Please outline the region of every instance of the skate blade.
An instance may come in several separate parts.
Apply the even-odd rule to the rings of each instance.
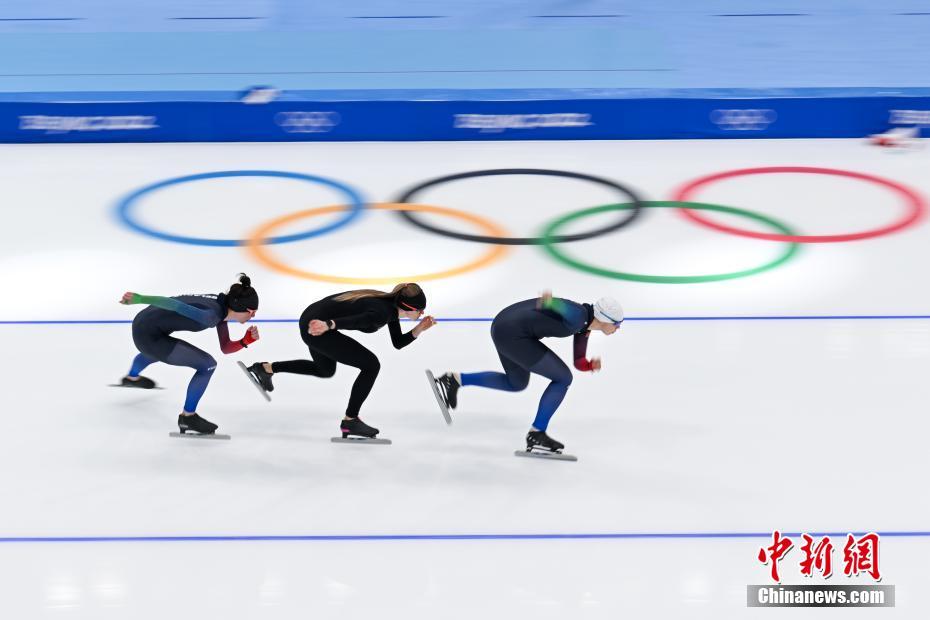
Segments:
[[[236,361],[237,364],[247,376],[250,381],[261,394],[265,399],[266,401],[270,402],[271,400],[270,396],[267,392],[256,379],[244,364],[242,361]]]
[[[435,377],[430,370],[425,370],[426,374],[440,410],[448,426],[451,425],[453,421],[449,411],[441,396],[437,386]]]
[[[330,442],[337,443],[364,444],[372,444],[389,445],[393,443],[390,439],[371,438],[359,437],[349,437],[345,438],[339,437],[332,437]]]
[[[547,452],[532,450],[518,450],[514,452],[515,456],[528,457],[552,460],[575,461],[579,460],[576,456],[568,454],[552,452]]]
[[[232,436],[224,434],[199,434],[195,432],[182,433],[178,432],[170,432],[168,436],[175,438],[207,440],[230,440]]]
[[[143,391],[158,390],[164,390],[164,387],[156,386],[152,388],[138,388],[134,386],[118,384],[108,384],[109,387],[126,388],[130,388],[139,390]]]

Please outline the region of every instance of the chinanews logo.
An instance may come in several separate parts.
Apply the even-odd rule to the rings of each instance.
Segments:
[[[771,109],[715,109],[710,114],[710,120],[721,129],[733,131],[760,131],[766,129],[777,120],[777,113]]]
[[[759,548],[756,557],[759,563],[766,566],[771,582],[767,584],[747,586],[747,607],[895,607],[895,585],[879,584],[883,577],[880,567],[880,534],[873,532],[857,535],[848,532],[846,536],[802,533],[799,538],[783,535],[781,531],[774,530],[770,545]],[[784,564],[797,566],[802,583],[782,584]],[[846,578],[842,584],[829,579],[839,572]],[[789,552],[797,548],[793,558],[789,558]],[[815,577],[824,583],[814,583]]]
[[[25,115],[19,117],[21,130],[34,131],[43,131],[47,134],[65,134],[71,132],[130,131],[137,131],[155,129],[159,127],[155,116],[63,116]]]
[[[570,128],[585,127],[593,125],[590,114],[580,113],[552,113],[546,114],[487,115],[483,114],[455,114],[454,119],[454,127],[458,129],[478,129],[482,133],[499,133],[506,130],[519,129],[562,128]]]
[[[329,132],[340,123],[341,117],[337,112],[331,111],[288,111],[276,113],[275,123],[287,133],[322,133]]]
[[[893,125],[905,125],[930,126],[930,110],[904,110],[890,109],[889,122]]]

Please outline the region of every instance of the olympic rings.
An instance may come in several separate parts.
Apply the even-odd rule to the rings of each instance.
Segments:
[[[925,199],[915,191],[899,183],[876,176],[858,172],[829,168],[794,166],[780,166],[739,169],[713,174],[693,180],[677,190],[673,197],[675,201],[686,202],[693,199],[697,189],[712,182],[735,177],[759,174],[782,173],[801,173],[840,176],[868,181],[889,188],[904,198],[909,208],[907,213],[897,221],[889,225],[871,230],[855,233],[828,235],[807,235],[762,233],[736,228],[714,222],[686,207],[680,212],[693,221],[720,231],[751,238],[799,243],[817,243],[851,241],[873,238],[901,230],[914,224],[925,215],[927,207]]]
[[[411,275],[375,277],[367,278],[334,276],[307,271],[290,266],[271,256],[265,247],[268,234],[275,229],[294,221],[302,219],[344,210],[343,206],[326,206],[293,213],[271,220],[252,233],[246,244],[247,250],[256,260],[275,271],[305,279],[336,283],[356,284],[363,283],[395,283],[399,281],[425,281],[460,275],[488,265],[502,258],[510,249],[504,246],[494,246],[477,259],[458,267],[438,272]],[[410,204],[382,203],[367,205],[371,209],[394,211],[418,211],[453,217],[473,224],[485,230],[488,234],[501,237],[508,233],[492,222],[475,215],[444,207]]]
[[[567,214],[551,222],[543,232],[544,248],[550,255],[558,261],[587,273],[616,279],[641,282],[674,284],[687,283],[700,283],[726,280],[755,275],[782,265],[796,255],[800,248],[798,243],[792,242],[781,256],[762,266],[742,271],[718,274],[691,276],[666,276],[646,275],[608,270],[585,263],[568,256],[555,246],[553,242],[555,231],[572,221],[600,213],[616,209],[629,209],[631,205],[621,204],[614,204],[590,208]],[[794,232],[787,226],[769,217],[733,207],[702,203],[687,203],[689,209],[717,211],[745,217],[770,226],[787,236],[794,236]],[[642,204],[646,207],[673,208],[682,208],[682,201],[650,201]]]
[[[397,199],[396,204],[413,203],[416,195],[427,188],[444,183],[462,179],[506,175],[536,175],[561,177],[585,180],[602,185],[619,192],[632,201],[629,215],[616,223],[585,233],[555,237],[550,242],[561,243],[588,239],[612,232],[630,224],[640,215],[642,199],[630,189],[611,180],[581,173],[557,170],[525,168],[491,169],[459,173],[436,178],[419,184],[406,191]],[[524,238],[474,235],[455,232],[430,225],[416,218],[412,213],[401,210],[399,216],[415,226],[439,235],[461,240],[500,245],[542,245],[546,241],[539,237]]]
[[[166,233],[144,226],[131,217],[131,209],[142,196],[166,187],[205,179],[235,177],[269,177],[293,179],[315,183],[330,187],[340,192],[347,198],[350,205],[342,217],[331,224],[313,230],[291,235],[266,239],[265,244],[276,244],[297,241],[325,234],[347,225],[362,214],[364,210],[364,202],[359,193],[350,187],[337,181],[322,177],[298,173],[266,170],[239,170],[237,171],[219,171],[172,178],[149,185],[135,191],[121,199],[117,206],[117,215],[124,224],[139,233],[165,241],[192,245],[215,246],[225,247],[245,245],[247,240],[225,239],[210,239],[182,236]]]

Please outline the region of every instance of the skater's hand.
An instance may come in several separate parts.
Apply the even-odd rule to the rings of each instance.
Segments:
[[[551,290],[544,290],[540,295],[539,300],[537,304],[537,309],[544,309],[548,307],[552,299],[553,295]]]
[[[253,325],[249,327],[244,336],[242,340],[244,345],[247,346],[258,340],[260,336],[259,335],[258,327]]]
[[[412,332],[414,337],[418,337],[421,333],[431,328],[436,324],[436,320],[431,315],[427,315],[413,328]]]
[[[314,319],[310,321],[308,331],[311,336],[319,336],[330,330],[326,322]]]
[[[601,371],[602,363],[600,358],[592,358],[590,361],[590,372],[596,372]]]
[[[125,292],[122,297],[119,303],[124,305],[128,305],[133,303],[133,298],[137,295],[132,292]]]

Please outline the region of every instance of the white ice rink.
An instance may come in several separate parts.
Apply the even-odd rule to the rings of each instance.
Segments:
[[[356,280],[357,284],[311,281],[274,270],[241,247],[207,247],[166,242],[129,230],[114,214],[118,200],[136,189],[172,177],[222,170],[276,170],[323,176],[350,185],[369,202],[392,202],[404,189],[435,176],[487,168],[551,168],[600,175],[629,185],[649,200],[668,200],[682,183],[713,172],[758,166],[817,166],[875,174],[930,196],[930,151],[887,153],[854,141],[720,141],[610,142],[0,146],[3,192],[0,261],[3,431],[0,435],[0,618],[23,618],[724,618],[852,616],[926,618],[930,610],[930,504],[926,490],[930,345],[930,228],[926,219],[893,234],[853,242],[805,244],[785,265],[751,277],[699,284],[640,283],[589,275],[556,262],[538,247],[511,247],[494,263],[460,276],[421,281],[439,324],[403,351],[392,350],[386,330],[357,337],[381,357],[383,371],[361,415],[395,442],[390,446],[331,445],[355,371],[341,366],[332,380],[279,375],[270,405],[248,384],[234,363],[305,357],[295,320],[309,302],[379,277],[405,282],[414,274],[455,269],[492,248],[428,234],[383,211],[373,211],[333,233],[268,249],[289,266]],[[497,310],[545,289],[581,301],[616,295],[630,318],[614,336],[591,335],[591,353],[604,357],[603,373],[577,376],[549,431],[579,457],[577,464],[515,458],[545,383],[536,376],[520,395],[465,388],[453,427],[442,422],[422,370],[498,370],[487,321]],[[233,436],[229,442],[170,439],[191,372],[158,364],[145,371],[167,389],[148,393],[106,387],[126,373],[134,353],[128,322],[139,308],[116,303],[125,290],[155,295],[222,291],[240,270],[250,274],[262,300],[258,322],[262,340],[239,354],[222,356],[213,331],[182,335],[220,360],[199,412]],[[746,586],[772,581],[756,555],[774,531],[835,533],[835,576],[804,581],[798,567],[800,541],[780,566],[784,583],[873,583],[841,574],[844,533],[880,531],[882,583],[896,586],[896,609],[861,612],[747,609]],[[697,225],[670,209],[648,209],[627,229],[560,247],[573,256],[612,270],[665,275],[690,275],[747,270],[777,258],[786,244],[731,235]],[[724,180],[702,189],[695,199],[763,213],[808,236],[855,232],[891,224],[909,208],[895,192],[860,180],[809,174],[768,174]],[[147,226],[176,235],[242,239],[273,218],[346,200],[331,189],[286,178],[220,178],[170,186],[145,196],[132,211]],[[553,217],[624,199],[583,181],[524,176],[473,179],[430,189],[418,200],[486,218],[516,237],[536,235]],[[333,214],[299,220],[275,233],[297,232],[335,221]],[[472,225],[431,214],[429,222],[472,233]],[[576,223],[568,233],[606,224],[612,213]],[[769,232],[737,217],[710,214],[717,221]],[[546,342],[568,360],[570,340]]]

